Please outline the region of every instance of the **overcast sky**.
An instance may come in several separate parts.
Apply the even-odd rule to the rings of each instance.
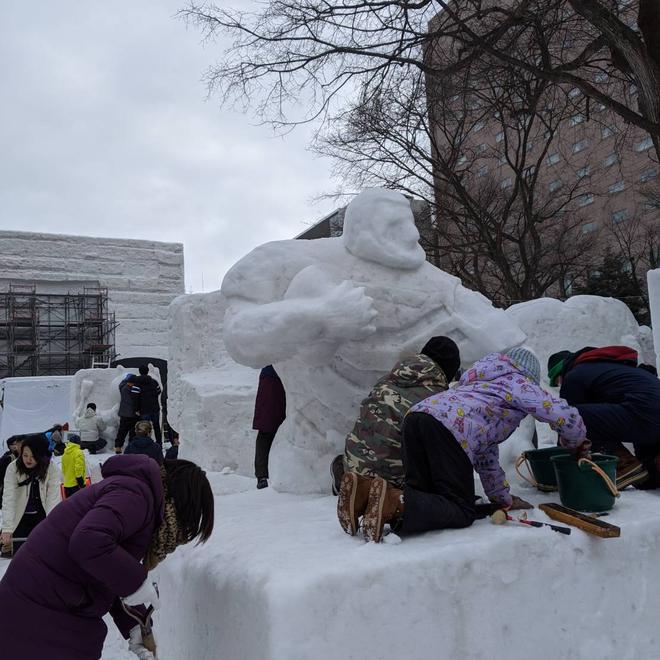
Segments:
[[[315,203],[312,198],[333,188],[329,163],[307,152],[308,130],[298,130],[282,139],[244,114],[219,109],[218,99],[206,99],[206,88],[201,79],[206,68],[218,58],[221,48],[215,44],[202,45],[200,34],[173,16],[185,0],[35,0],[3,0],[0,15],[0,229],[184,242],[187,291],[199,291],[215,289],[228,267],[253,247],[265,241],[292,237],[335,207],[332,202]]]

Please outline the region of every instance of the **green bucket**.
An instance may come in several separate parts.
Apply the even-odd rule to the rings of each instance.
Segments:
[[[522,453],[516,462],[515,466],[516,470],[521,477],[541,491],[546,492],[557,491],[557,483],[555,470],[551,458],[555,456],[568,455],[567,449],[559,447],[548,447],[543,449],[528,450]],[[531,477],[530,478],[521,473],[519,468],[524,463]]]
[[[616,487],[616,465],[618,461],[618,457],[602,454],[592,454],[591,460],[585,459],[576,460],[575,456],[570,455],[556,456],[551,459],[555,470],[561,503],[567,507],[586,512],[606,511],[612,508],[619,493]]]

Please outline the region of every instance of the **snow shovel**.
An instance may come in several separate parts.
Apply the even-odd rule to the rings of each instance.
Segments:
[[[144,614],[136,607],[126,605],[123,601],[120,601],[124,611],[140,625],[143,646],[152,653],[155,659],[157,660],[157,647],[153,630],[152,615],[154,611],[153,605],[149,605]],[[153,585],[157,593],[159,593],[157,585],[154,581]]]

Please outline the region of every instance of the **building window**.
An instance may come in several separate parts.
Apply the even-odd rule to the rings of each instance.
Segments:
[[[569,95],[570,98],[574,98],[580,96],[582,93],[580,89],[576,87],[575,87],[570,90]]]
[[[603,126],[601,129],[601,137],[604,139],[614,135],[615,131],[614,127],[608,126]]]
[[[497,133],[495,137],[497,143],[502,142],[504,139],[504,133],[505,132],[501,131]]]
[[[625,184],[623,180],[621,180],[608,187],[608,192],[611,194],[617,194],[625,190]]]
[[[479,132],[485,127],[485,123],[482,121],[480,121],[476,123],[473,128],[473,132]]]
[[[460,100],[460,95],[458,94],[451,96],[450,101],[451,103],[455,103]]]
[[[605,72],[599,72],[595,75],[594,79],[596,82],[601,83],[607,82],[609,77],[607,73]]]
[[[642,183],[646,182],[658,176],[658,172],[656,168],[652,167],[641,172],[639,179]]]
[[[544,131],[544,139],[546,139],[546,140],[552,137],[553,134],[551,130],[550,131],[549,129]]]
[[[464,155],[463,155],[458,159],[457,164],[460,165],[464,165],[467,161],[467,157]]]
[[[602,103],[597,103],[594,108],[594,112],[600,112],[604,111],[606,106]]]
[[[578,199],[578,206],[581,207],[587,206],[593,203],[594,201],[594,195],[592,194],[583,194],[585,195],[581,195]]]
[[[573,115],[570,119],[570,125],[573,126],[583,123],[585,119],[584,115],[580,114],[576,114],[578,115]]]
[[[587,222],[589,223],[584,223],[581,228],[582,233],[585,234],[590,233],[596,230],[597,224],[596,226],[596,222]]]
[[[508,177],[510,178],[503,179],[500,184],[500,189],[505,189],[509,188],[513,185],[512,178]]]
[[[589,165],[586,165],[578,170],[577,173],[577,178],[580,179],[590,175],[590,173],[591,169]]]
[[[617,224],[628,219],[629,213],[627,209],[622,209],[612,213],[612,221]]]
[[[650,136],[635,144],[634,148],[636,152],[641,152],[649,149],[653,146],[653,142]]]
[[[553,165],[559,163],[561,159],[560,155],[558,152],[554,152],[556,153],[549,154],[547,158],[548,165]]]
[[[535,166],[528,166],[523,170],[523,174],[525,177],[529,177],[533,176],[535,170]]]
[[[488,146],[484,143],[482,143],[477,146],[476,151],[479,154],[483,153],[486,151],[487,147]]]
[[[550,192],[554,192],[558,190],[562,187],[563,184],[561,180],[557,179],[554,180],[550,182],[548,187]]]
[[[489,170],[488,166],[487,165],[483,165],[477,169],[477,176],[482,177],[488,174]]]
[[[606,157],[603,162],[604,167],[609,167],[619,162],[619,158],[618,154],[613,152]]]
[[[507,162],[507,158],[506,154],[504,154],[500,156],[498,160],[499,164],[506,164]]]
[[[576,142],[573,144],[572,149],[573,153],[578,153],[582,151],[587,148],[589,144],[589,140],[587,139],[583,139]]]

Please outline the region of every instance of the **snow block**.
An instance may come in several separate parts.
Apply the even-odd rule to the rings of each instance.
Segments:
[[[527,335],[526,345],[533,349],[540,361],[544,379],[547,372],[547,360],[550,355],[561,350],[577,350],[585,346],[626,345],[638,350],[642,361],[655,364],[655,356],[650,330],[647,326],[639,326],[629,308],[619,299],[587,295],[573,296],[564,302],[550,298],[541,298],[513,305],[507,309],[506,313]]]
[[[660,508],[657,494],[626,490],[607,520],[622,528],[621,538],[602,540],[575,529],[570,536],[513,523],[497,526],[484,519],[467,529],[436,532],[394,543],[370,544],[343,534],[335,517],[336,498],[308,498],[266,490],[218,497],[215,534],[206,546],[180,548],[157,569],[162,601],[156,622],[161,660],[197,660],[202,657],[241,660],[339,660],[374,658],[381,660],[530,660],[617,659],[658,656],[660,596],[657,548],[660,537]],[[535,503],[559,500],[555,494],[524,494]],[[533,519],[551,522],[537,509],[529,514]]]
[[[180,457],[192,460],[210,470],[220,471],[226,466],[246,476],[254,473],[254,440],[257,432],[251,430],[259,371],[239,365],[230,358],[224,345],[222,331],[226,302],[220,291],[206,294],[196,294],[177,297],[169,307],[170,355],[168,366],[168,419],[173,428],[179,432],[181,440]]]
[[[654,345],[660,346],[660,269],[654,269],[647,272],[647,278],[651,316],[652,320]],[[656,366],[660,366],[660,356]]]

